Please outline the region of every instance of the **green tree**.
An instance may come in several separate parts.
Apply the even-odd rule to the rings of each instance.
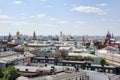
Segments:
[[[6,68],[5,67],[2,71],[3,75],[3,78],[0,80],[16,80],[16,78],[20,76],[20,73],[13,67],[15,66],[10,66]]]
[[[102,57],[100,63],[102,67],[107,64],[106,60],[103,58]]]
[[[89,53],[95,55],[95,51],[92,51]]]
[[[79,61],[79,56],[73,56],[74,60],[75,61]]]
[[[83,60],[88,61],[93,61],[93,58],[91,56],[87,56],[83,58],[85,59]]]

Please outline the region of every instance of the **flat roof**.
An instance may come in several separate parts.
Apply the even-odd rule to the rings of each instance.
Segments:
[[[33,57],[34,55],[30,53],[25,53],[25,56],[21,54],[8,56],[2,57],[1,56],[0,61],[8,62],[16,60],[24,59],[28,57]]]
[[[33,58],[40,59],[45,59],[45,57],[35,57]],[[47,59],[54,59],[56,58],[52,58],[48,57]]]
[[[25,71],[25,69],[28,69],[28,71],[33,72],[37,71],[38,70],[46,70],[50,71],[51,67],[52,66],[54,66],[56,70],[63,69],[64,69],[64,66],[58,66],[52,65],[42,66],[21,66],[17,65],[16,67],[15,65],[15,68],[20,70],[21,71]]]
[[[84,63],[84,61],[74,61],[62,60],[62,62],[71,62],[80,63]]]
[[[27,66],[15,66],[16,69],[19,69],[19,71],[26,71],[27,68],[29,72],[36,72],[39,68],[39,67]]]
[[[84,53],[68,53],[69,56],[78,56],[87,57],[85,56],[97,57],[97,56],[87,53],[83,52]]]
[[[15,54],[19,54],[17,52],[11,51],[3,51],[1,52],[0,53],[0,57],[5,56],[14,55]]]

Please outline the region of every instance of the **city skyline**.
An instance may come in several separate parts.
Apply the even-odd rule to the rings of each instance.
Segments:
[[[119,5],[120,1],[118,0],[115,1],[111,0],[99,0],[101,1],[95,0],[50,0],[5,0],[3,1],[4,0],[0,1],[0,35],[8,35],[10,32],[13,36],[16,32],[16,31],[20,31],[21,34],[29,35],[33,35],[34,30],[36,33],[36,35],[60,35],[58,34],[62,31],[65,35],[99,35],[103,36],[106,35],[106,34],[109,29],[109,32],[114,34],[115,36],[119,36],[120,34],[120,30],[119,32],[120,26],[119,28],[120,20],[120,15],[119,17],[120,11],[117,9],[119,9]]]

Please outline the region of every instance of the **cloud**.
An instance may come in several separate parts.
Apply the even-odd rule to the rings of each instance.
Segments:
[[[30,16],[32,18],[43,18],[47,16],[44,14],[38,14]]]
[[[63,5],[65,6],[74,7],[77,5],[75,4],[70,4],[64,3]]]
[[[57,19],[51,16],[49,16],[45,14],[38,14],[30,16],[30,18],[34,18],[43,19],[44,18],[50,21],[56,21]]]
[[[0,19],[9,19],[10,17],[6,15],[0,15]]]
[[[16,4],[22,4],[23,2],[19,0],[15,0],[17,1],[14,1],[11,3]]]
[[[11,25],[16,26],[22,26],[30,24],[31,23],[23,22],[10,22]]]
[[[76,21],[73,23],[78,24],[85,24],[85,22],[81,21]]]
[[[49,6],[51,5],[47,6],[49,8],[53,8],[53,6]]]
[[[52,18],[48,18],[48,20],[53,21],[58,20],[55,18],[50,17]]]
[[[97,5],[103,7],[106,6],[108,5],[106,3],[102,3],[100,4]]]
[[[78,6],[80,7],[75,7],[71,10],[74,11],[82,12],[89,13],[102,14],[107,14],[107,12],[97,7],[84,6]]]
[[[10,21],[0,21],[0,24],[3,24],[15,26],[21,26],[31,24],[26,22],[22,22]]]
[[[67,24],[68,22],[69,21],[61,20],[63,21],[59,21],[56,23],[61,24]]]
[[[87,22],[82,21],[78,20],[80,21],[74,21],[73,23],[75,28],[76,27],[81,27],[88,26],[87,23]]]
[[[23,16],[26,14],[24,13],[19,14]]]

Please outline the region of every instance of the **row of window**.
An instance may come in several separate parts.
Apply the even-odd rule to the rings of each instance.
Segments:
[[[45,60],[32,60],[33,63],[45,63],[47,61]],[[54,63],[54,61],[50,61],[49,59],[48,63]]]
[[[105,72],[108,73],[113,73],[113,70],[111,69],[105,69]],[[100,68],[96,68],[93,70],[98,71],[102,71],[102,69]],[[91,70],[91,68],[85,68],[85,70]]]
[[[91,67],[89,68],[85,67],[86,70],[92,70],[101,71],[101,68],[96,68],[98,67],[94,68],[96,67]],[[45,63],[47,61],[45,60],[34,60],[31,62],[36,63]],[[63,64],[65,63],[57,63],[57,65],[61,66],[65,65],[66,66],[73,66],[73,64],[68,64],[70,63],[66,64],[68,63]],[[114,70],[113,69],[109,69],[105,68],[105,72],[112,73],[114,73]],[[50,60],[48,60],[48,63],[53,64],[54,64],[54,61]],[[76,64],[75,66],[79,67],[79,68],[83,65],[81,64]]]

